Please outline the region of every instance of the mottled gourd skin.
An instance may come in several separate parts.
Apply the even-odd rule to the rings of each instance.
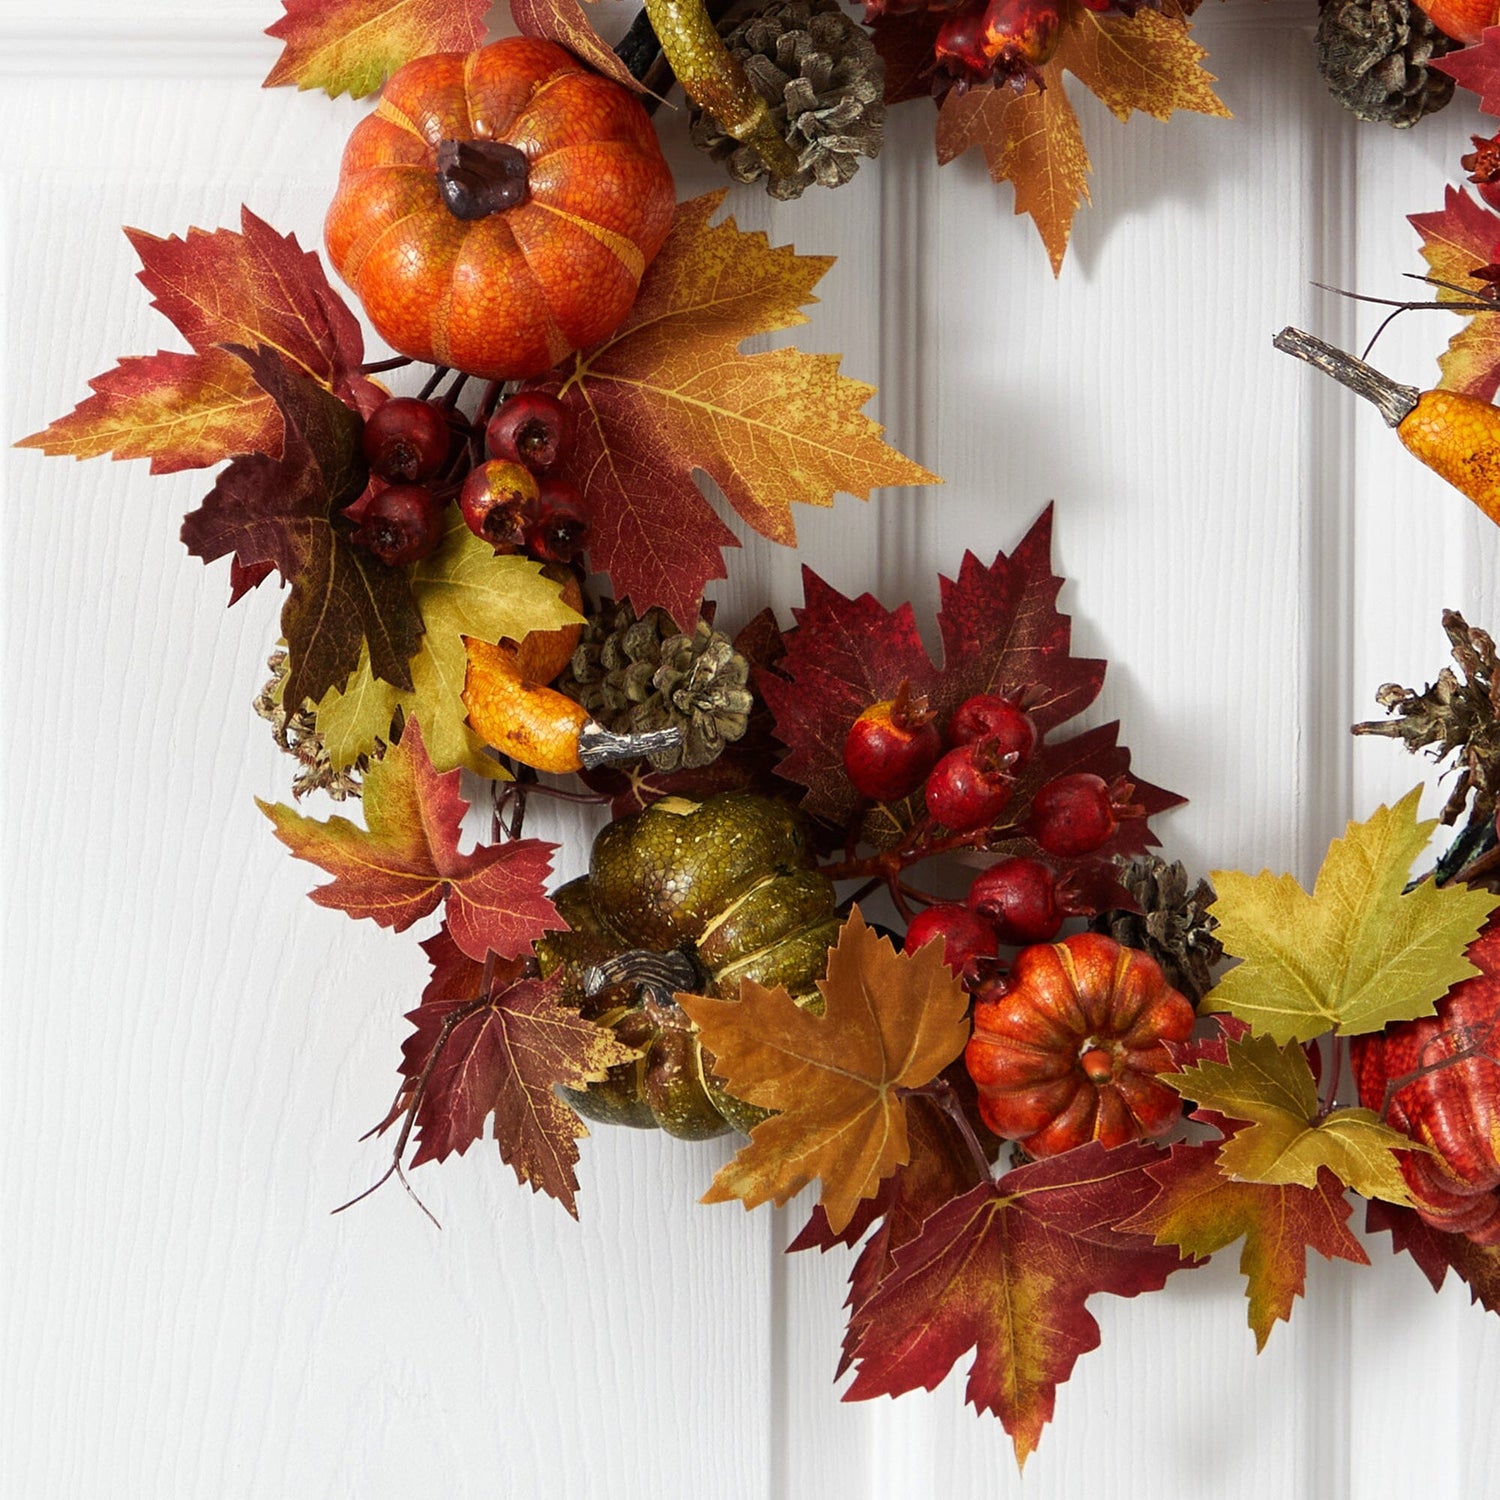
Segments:
[[[1402,1153],[1398,1159],[1419,1216],[1435,1230],[1465,1235],[1479,1245],[1500,1245],[1500,1062],[1483,1042],[1500,1026],[1500,927],[1491,926],[1467,952],[1481,972],[1451,988],[1438,1004],[1435,1016],[1390,1024],[1381,1033],[1351,1038],[1350,1055],[1362,1105],[1378,1112],[1386,1107],[1388,1086],[1419,1073],[1390,1094],[1386,1123],[1433,1149],[1436,1154]],[[1475,1055],[1459,1056],[1469,1046]]]
[[[1492,520],[1500,524],[1500,408],[1478,398],[1446,390],[1424,392],[1415,408],[1397,426],[1397,435],[1410,452],[1475,503]]]
[[[560,47],[540,39],[513,36],[469,54],[435,53],[408,62],[387,81],[376,109],[356,127],[345,150],[338,189],[324,225],[328,255],[384,339],[401,353],[489,379],[516,379],[543,373],[572,351],[598,342],[613,332],[634,302],[642,275],[665,240],[675,209],[675,189],[648,115],[622,86],[591,72]],[[521,150],[529,162],[528,194],[524,202],[476,219],[459,219],[446,206],[436,176],[438,147],[448,140],[501,143]]]
[[[590,875],[565,885],[553,898],[571,930],[549,935],[536,947],[544,972],[563,971],[563,998],[643,1052],[639,1061],[614,1068],[606,1081],[566,1097],[591,1120],[650,1128],[657,1125],[679,1138],[702,1139],[735,1128],[748,1131],[765,1114],[723,1092],[683,1012],[644,997],[634,985],[618,985],[591,997],[584,994],[582,972],[592,963],[629,949],[685,950],[699,967],[703,992],[734,1000],[743,977],[786,988],[801,1004],[822,1005],[817,987],[839,928],[832,883],[813,868],[801,822],[788,806],[751,793],[728,793],[697,804],[673,798],[606,826],[594,843]]]

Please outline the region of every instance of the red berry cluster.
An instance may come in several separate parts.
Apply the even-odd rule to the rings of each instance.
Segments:
[[[344,513],[357,525],[352,540],[392,567],[408,566],[434,553],[444,534],[443,511],[455,494],[466,525],[499,552],[525,551],[545,562],[572,562],[584,548],[588,530],[587,510],[580,492],[551,473],[566,455],[571,438],[570,413],[554,396],[525,390],[500,403],[484,423],[482,434],[448,403],[409,397],[388,398],[365,422],[362,448],[373,478],[370,488]]]
[[[940,736],[927,702],[903,684],[896,697],[870,706],[858,716],[845,738],[844,766],[856,791],[868,799],[891,803],[923,790],[927,827],[948,831],[939,840],[919,837],[907,851],[913,861],[941,848],[980,847],[998,835],[1019,774],[1036,751],[1041,735],[1021,696],[977,695],[960,704]],[[1040,859],[1011,855],[978,874],[963,902],[935,902],[910,921],[906,942],[911,950],[941,936],[947,963],[959,973],[975,958],[994,958],[1001,944],[1021,945],[1053,939],[1068,916],[1092,913],[1069,879]],[[1039,786],[1023,819],[1004,823],[1004,834],[1029,838],[1041,852],[1068,861],[1094,853],[1110,841],[1121,819],[1142,813],[1128,802],[1133,789],[1123,781],[1113,785],[1092,773],[1076,772],[1053,777]]]
[[[931,13],[937,25],[932,70],[936,92],[979,84],[1011,82],[1018,90],[1037,77],[1042,66],[1051,59],[1058,47],[1063,7],[1061,0],[865,0],[865,21],[870,24],[887,15]],[[1080,0],[1088,10],[1134,12],[1144,0]]]

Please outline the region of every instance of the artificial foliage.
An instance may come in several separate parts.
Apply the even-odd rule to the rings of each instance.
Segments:
[[[1217,1254],[1236,1252],[1258,1349],[1304,1294],[1308,1254],[1364,1265],[1353,1206],[1438,1287],[1451,1273],[1500,1313],[1500,954],[1497,949],[1500,704],[1493,639],[1450,610],[1443,621],[1459,672],[1377,694],[1390,717],[1354,727],[1452,762],[1444,847],[1410,795],[1348,823],[1308,890],[1289,874],[1187,870],[1155,853],[1182,794],[1146,779],[1113,720],[1078,727],[1105,689],[1107,662],[1074,654],[1046,506],[1007,552],[955,556],[934,615],[835,588],[807,563],[799,603],[730,622],[705,595],[738,544],[703,481],[760,537],[794,547],[796,506],[940,482],[865,413],[874,391],[832,355],[745,345],[803,323],[832,259],[738,228],[723,190],[678,203],[648,113],[681,82],[701,146],[781,199],[840,185],[892,129],[931,101],[940,161],[978,147],[1060,269],[1090,170],[1065,75],[1117,115],[1225,114],[1182,7],[1093,0],[866,1],[862,18],[783,0],[756,10],[652,0],[616,47],[579,0],[513,0],[519,39],[482,46],[488,9],[472,0],[286,0],[271,83],[379,98],[356,129],[326,231],[331,258],[398,353],[369,359],[360,315],[298,241],[244,210],[240,229],[130,235],[148,294],[188,347],[122,358],[74,409],[20,444],[57,456],[147,458],[154,473],[219,468],[182,526],[188,552],[227,567],[228,603],[263,609],[274,674],[254,705],[295,763],[298,806],[261,802],[276,838],[325,875],[312,900],[419,940],[432,970],[397,1059],[387,1179],[491,1140],[517,1179],[577,1216],[584,1122],[746,1139],[705,1187],[705,1201],[808,1206],[791,1251],[854,1251],[839,1376],[849,1401],[936,1387],[965,1361],[968,1401],[1000,1419],[1023,1463],[1054,1416],[1058,1388],[1101,1336],[1090,1299],[1150,1293]],[[1373,400],[1409,448],[1499,522],[1500,135],[1463,157],[1475,188],[1414,219],[1439,309],[1460,317],[1433,391],[1408,387],[1294,329],[1278,342]],[[1411,66],[1439,68],[1494,107],[1500,28],[1428,6],[1460,48],[1445,57],[1407,5],[1381,7],[1385,95],[1408,99]],[[554,889],[551,846],[526,830],[547,797],[598,808],[587,875]],[[273,578],[285,590],[277,620],[255,592]],[[353,812],[320,816],[320,790]]]

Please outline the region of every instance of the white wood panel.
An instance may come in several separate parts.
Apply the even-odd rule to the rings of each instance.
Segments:
[[[585,1144],[583,1226],[517,1187],[490,1151],[415,1176],[446,1228],[437,1234],[394,1187],[338,1219],[325,1213],[379,1172],[381,1152],[354,1139],[384,1108],[422,965],[414,947],[301,900],[310,879],[269,837],[251,797],[284,795],[285,769],[248,707],[275,624],[269,597],[224,612],[225,576],[185,557],[175,536],[202,476],[149,479],[142,465],[70,464],[5,452],[4,489],[6,1027],[18,1058],[4,1093],[7,1305],[1,1491],[18,1496],[572,1495],[937,1497],[1020,1490],[1003,1432],[962,1407],[959,1378],[933,1396],[844,1406],[832,1385],[848,1256],[779,1256],[802,1219],[694,1203],[724,1150],[606,1131]],[[843,351],[849,373],[880,382],[890,436],[950,482],[800,516],[802,556],[748,537],[719,593],[727,617],[797,600],[804,559],[841,588],[936,604],[935,572],[1014,543],[1047,499],[1058,500],[1058,559],[1079,650],[1115,659],[1096,718],[1119,716],[1141,772],[1195,799],[1162,823],[1171,851],[1194,863],[1312,870],[1330,833],[1416,773],[1396,749],[1345,739],[1380,680],[1426,680],[1441,656],[1438,609],[1453,601],[1494,625],[1493,533],[1403,456],[1376,420],[1268,347],[1286,321],[1352,337],[1352,313],[1309,290],[1312,278],[1384,291],[1418,262],[1401,213],[1436,204],[1471,119],[1457,107],[1414,138],[1356,130],[1320,91],[1300,7],[1205,11],[1198,29],[1237,121],[1116,122],[1088,101],[1080,107],[1097,177],[1061,282],[975,158],[936,172],[921,103],[898,110],[886,156],[845,191],[781,207],[747,190],[730,198],[741,224],[840,258],[799,345]],[[29,432],[79,399],[87,375],[173,339],[136,285],[121,222],[164,233],[234,222],[240,201],[314,245],[343,139],[361,106],[255,87],[274,52],[262,7],[80,5],[46,24],[0,4],[0,253],[4,261],[3,432]],[[1498,1331],[1451,1285],[1440,1300],[1378,1241],[1375,1271],[1313,1268],[1309,1299],[1256,1359],[1231,1256],[1145,1300],[1099,1299],[1105,1346],[1081,1363],[1024,1482],[1032,1497],[1170,1490],[1185,1496],[1477,1495],[1500,1464]],[[1413,317],[1381,353],[1399,379],[1422,379],[1440,334]],[[673,131],[682,194],[719,184]],[[1440,1409],[1411,1432],[1412,1399],[1432,1391]]]

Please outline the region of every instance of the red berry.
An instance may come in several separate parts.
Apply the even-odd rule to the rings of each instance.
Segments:
[[[459,495],[460,508],[465,522],[475,534],[497,547],[519,548],[525,540],[526,528],[534,518],[539,491],[536,479],[524,466],[513,461],[491,460],[474,468],[464,482]]]
[[[1021,857],[1010,857],[982,872],[972,883],[967,898],[968,909],[993,925],[1000,941],[1018,945],[1050,941],[1059,931],[1065,915],[1053,872],[1041,862]]]
[[[934,820],[957,834],[990,826],[1009,801],[1015,783],[1010,769],[1015,757],[1001,752],[997,737],[987,737],[972,744],[961,744],[941,757],[927,778],[925,797],[927,810]]]
[[[1043,785],[1035,795],[1028,830],[1045,851],[1058,856],[1076,856],[1089,853],[1101,847],[1112,835],[1117,825],[1117,813],[1109,786],[1101,777],[1088,773],[1074,773],[1054,778]]]
[[[904,798],[919,786],[938,758],[943,746],[924,696],[911,697],[908,683],[903,682],[894,699],[874,704],[862,712],[848,731],[843,752],[845,769],[856,790],[865,798],[886,802]]]
[[[365,458],[374,474],[392,481],[419,482],[436,476],[450,450],[450,434],[446,417],[441,409],[426,401],[407,397],[388,399],[372,413],[363,426],[362,445]]]
[[[982,20],[984,52],[997,72],[1003,76],[1032,75],[1056,53],[1062,17],[1057,0],[988,0]]]
[[[489,420],[485,433],[487,450],[492,458],[518,462],[538,473],[550,471],[566,455],[571,438],[571,413],[555,396],[535,391],[522,391],[506,400]]]
[[[1015,755],[1014,768],[1018,769],[1031,757],[1040,736],[1035,721],[1020,705],[1019,700],[994,694],[980,694],[965,700],[954,713],[948,725],[947,736],[950,745],[968,744],[992,735],[998,740],[1000,753]]]
[[[995,957],[998,949],[996,934],[990,924],[964,906],[956,903],[938,903],[917,914],[908,926],[904,946],[907,952],[914,952],[937,938],[942,938],[944,961],[955,974],[961,974],[970,960],[977,957]]]
[[[980,83],[990,79],[994,72],[994,64],[984,45],[984,5],[981,0],[954,12],[944,21],[935,38],[934,49],[937,65],[954,78],[969,83]]]
[[[365,498],[353,517],[360,523],[350,538],[390,567],[403,567],[421,560],[434,552],[443,539],[442,507],[427,487],[411,484],[387,486]]]
[[[558,479],[544,478],[538,482],[538,498],[535,518],[525,529],[526,550],[543,561],[564,563],[572,561],[586,547],[590,523],[587,505],[582,495],[572,486]]]

